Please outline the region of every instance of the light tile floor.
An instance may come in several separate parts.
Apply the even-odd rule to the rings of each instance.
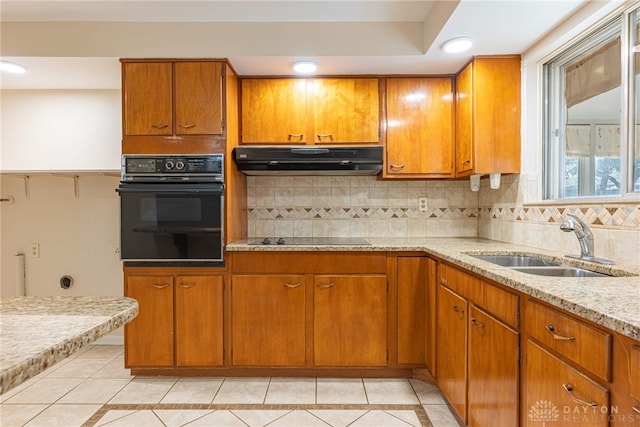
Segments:
[[[175,377],[134,377],[124,366],[123,346],[95,346],[87,347],[28,381],[0,396],[0,426],[55,427],[93,427],[240,426],[296,426],[349,426],[358,427],[415,426],[460,427],[436,386],[414,379],[369,379],[301,378],[207,378]]]

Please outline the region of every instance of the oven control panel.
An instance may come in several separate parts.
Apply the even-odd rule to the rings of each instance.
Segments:
[[[223,154],[212,154],[210,155],[123,155],[121,166],[121,182],[156,182],[179,181],[210,182],[223,182]]]

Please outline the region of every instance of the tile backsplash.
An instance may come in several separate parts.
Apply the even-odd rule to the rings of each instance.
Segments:
[[[461,181],[381,181],[374,177],[311,176],[277,177],[256,176],[247,178],[249,230],[249,237],[276,236],[305,237],[471,237],[477,236],[478,194],[470,191],[468,183]],[[428,199],[426,211],[419,211],[419,200],[422,196]]]
[[[575,213],[589,225],[594,235],[596,256],[611,259],[618,263],[640,266],[640,205],[636,203],[613,203],[555,206],[536,204],[539,199],[537,175],[533,174],[503,176],[500,189],[490,190],[488,180],[482,180],[480,192],[471,192],[468,180],[448,180],[380,181],[376,177],[304,176],[248,176],[248,230],[250,238],[265,237],[481,237],[572,254],[581,252],[574,233],[564,233],[558,227],[568,213]],[[422,196],[427,198],[427,211],[419,211],[419,200]]]

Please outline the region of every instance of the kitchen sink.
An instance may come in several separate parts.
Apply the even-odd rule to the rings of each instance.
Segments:
[[[560,266],[560,264],[542,259],[538,257],[526,255],[471,255],[472,257],[496,264],[502,266],[509,267],[554,266]]]
[[[608,275],[580,268],[562,264],[531,255],[493,255],[480,254],[476,255],[469,255],[475,258],[482,260],[517,271],[529,274],[545,276],[566,277],[607,277]]]
[[[560,277],[607,277],[608,275],[575,267],[561,265],[559,266],[550,266],[528,267],[510,267],[514,270],[529,274]]]

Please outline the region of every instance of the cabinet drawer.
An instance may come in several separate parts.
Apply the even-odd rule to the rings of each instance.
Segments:
[[[518,325],[518,311],[519,300],[518,296],[502,289],[454,267],[444,264],[440,264],[440,283],[484,309],[492,315],[512,327],[517,329]]]
[[[564,357],[574,362],[605,381],[611,381],[611,354],[612,336],[581,321],[538,303],[530,300],[527,305],[525,323],[528,334],[548,347],[556,351]]]
[[[526,414],[523,418],[526,426],[536,427],[544,425],[544,421],[550,421],[549,425],[575,426],[583,427],[608,426],[609,391],[531,341],[527,341],[526,346],[526,358],[524,378],[526,390],[526,395],[523,401]]]

